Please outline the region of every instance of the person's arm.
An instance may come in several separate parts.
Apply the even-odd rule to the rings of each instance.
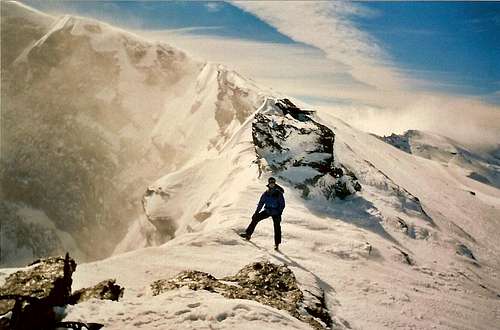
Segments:
[[[280,214],[282,213],[285,207],[285,200],[283,194],[279,194],[279,199],[278,199]]]
[[[265,193],[263,193],[260,198],[259,202],[257,206],[257,208],[255,212],[255,214],[260,212],[260,211],[263,206],[265,201],[264,202],[265,197]]]

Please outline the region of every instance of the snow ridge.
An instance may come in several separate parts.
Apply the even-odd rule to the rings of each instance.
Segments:
[[[108,251],[115,250],[115,255],[98,261],[79,263],[73,278],[73,291],[113,277],[125,289],[122,301],[114,302],[93,299],[65,309],[65,320],[82,320],[104,324],[109,329],[140,328],[305,329],[310,327],[282,310],[255,301],[228,299],[214,292],[181,288],[154,296],[150,285],[156,281],[171,278],[183,271],[195,270],[225,279],[251,263],[264,262],[287,266],[294,274],[305,299],[321,301],[329,312],[334,326],[339,329],[494,329],[499,321],[498,301],[500,292],[500,222],[500,190],[471,177],[466,159],[476,167],[480,161],[490,167],[489,182],[498,172],[497,164],[485,157],[478,159],[463,151],[463,157],[441,158],[450,150],[433,137],[424,140],[428,157],[404,152],[337,119],[334,112],[319,111],[310,115],[318,125],[297,119],[276,105],[283,98],[214,63],[198,63],[170,46],[151,43],[120,34],[102,24],[87,24],[77,19],[82,28],[77,36],[60,29],[31,51],[25,61],[6,67],[6,95],[11,101],[6,109],[6,149],[3,155],[2,206],[20,203],[35,208],[23,195],[38,200],[36,216],[44,213],[58,230],[70,233],[80,247],[96,247],[100,241],[109,242]],[[270,221],[262,221],[249,242],[237,236],[248,224],[269,176],[276,174],[285,191],[286,207],[283,216],[283,243],[279,252],[272,249],[273,228]],[[292,159],[301,165],[315,163],[341,168],[344,174],[334,180],[349,183],[342,176],[355,177],[362,189],[341,198],[330,198],[316,191],[306,197],[298,184],[315,177],[308,172],[295,175]],[[327,154],[300,152],[300,145],[309,152],[321,136],[334,137]],[[88,217],[75,212],[83,208],[73,196],[86,196]],[[270,137],[281,145],[255,146]],[[86,126],[73,117],[84,111]],[[95,145],[90,150],[78,142],[90,140]],[[267,133],[254,140],[254,127]],[[12,270],[0,269],[0,282]],[[118,229],[124,232],[113,240],[108,237]],[[285,124],[296,125],[282,130],[270,128]],[[68,46],[62,54],[52,44]],[[19,93],[19,81],[30,94]],[[22,227],[11,231],[16,234],[28,232]],[[87,76],[90,64],[97,69]],[[81,182],[72,178],[95,178]],[[33,249],[27,242],[22,248]],[[74,167],[80,171],[64,172]]]

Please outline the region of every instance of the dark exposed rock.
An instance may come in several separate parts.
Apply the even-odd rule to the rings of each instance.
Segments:
[[[317,122],[311,118],[312,111],[299,109],[289,99],[282,99],[268,106],[267,110],[257,113],[252,124],[252,136],[256,152],[260,161],[260,166],[262,171],[268,170],[298,189],[302,190],[304,198],[309,198],[313,194],[318,194],[330,199],[337,197],[344,198],[362,189],[353,173],[335,162],[334,155],[334,148],[335,134],[331,129]]]
[[[114,279],[109,279],[101,282],[90,288],[86,288],[75,291],[71,296],[69,300],[69,304],[74,304],[82,302],[87,300],[93,298],[104,300],[108,300],[117,301],[122,297],[124,292],[124,288],[120,287],[119,285],[115,284],[116,280]]]
[[[308,117],[306,116],[313,114],[314,112],[315,111],[308,110],[304,110],[299,108],[288,99],[285,98],[278,101],[280,102],[276,102],[276,106],[282,111],[285,116],[289,114],[294,118],[300,121],[306,121]]]
[[[463,244],[458,244],[456,249],[456,253],[460,255],[464,256],[473,260],[477,260],[470,249],[465,245]]]
[[[65,258],[59,257],[51,257],[34,261],[26,269],[15,272],[6,278],[6,282],[0,289],[0,315],[4,315],[10,312],[10,316],[0,318],[0,329],[8,329],[21,330],[65,328],[72,329],[99,329],[104,325],[96,323],[70,322],[59,322],[58,316],[55,310],[56,307],[64,306],[70,303],[74,304],[92,298],[118,300],[123,294],[124,289],[115,284],[115,280],[109,280],[103,281],[91,288],[79,290],[71,295],[72,274],[76,269],[76,262],[66,254]]]
[[[285,310],[298,319],[309,323],[314,329],[323,329],[328,328],[333,324],[325,303],[324,296],[318,298],[315,305],[305,305],[303,292],[299,289],[293,272],[285,265],[280,266],[267,262],[255,262],[244,267],[235,275],[217,279],[210,274],[198,271],[184,271],[173,278],[166,280],[158,280],[151,284],[153,295],[158,295],[164,292],[182,287],[187,287],[192,290],[205,290],[220,294],[227,298],[234,299],[250,299],[281,310]]]
[[[72,274],[76,268],[76,262],[66,254],[66,258],[58,257],[51,257],[35,261],[30,268],[16,272],[7,277],[5,283],[0,289],[0,295],[2,299],[0,302],[0,314],[4,314],[10,311],[12,315],[9,322],[12,329],[40,329],[49,328],[56,320],[56,316],[53,310],[53,306],[61,306],[66,305],[71,294]]]
[[[412,130],[409,130],[402,135],[394,134],[394,133],[389,136],[379,137],[382,140],[389,144],[405,152],[410,154],[412,153],[411,148],[410,141],[411,137],[412,137],[417,134],[417,132]]]

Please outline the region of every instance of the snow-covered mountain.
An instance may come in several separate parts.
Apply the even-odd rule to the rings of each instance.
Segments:
[[[129,224],[142,216],[141,196],[149,183],[164,174],[179,168],[195,157],[201,157],[219,149],[245,119],[262,101],[265,95],[249,81],[219,65],[194,61],[181,51],[165,44],[148,42],[130,33],[90,19],[69,16],[51,17],[14,2],[2,2],[2,69],[2,208],[4,212],[2,236],[2,264],[21,264],[33,258],[69,250],[81,257],[100,258],[109,255],[124,235]],[[45,219],[43,223],[30,220],[26,213],[37,214]]]
[[[229,278],[257,260],[287,265],[293,272],[306,302],[319,301],[331,317],[331,323],[317,323],[337,329],[494,329],[500,323],[500,189],[492,183],[498,176],[498,165],[493,158],[479,156],[448,139],[426,133],[384,140],[356,129],[336,117],[334,112],[302,110],[307,107],[298,101],[291,102],[218,65],[198,63],[167,45],[152,44],[102,23],[74,17],[59,18],[25,46],[5,70],[2,111],[9,124],[4,137],[7,147],[2,150],[2,205],[10,211],[8,218],[2,217],[2,245],[6,236],[14,246],[15,231],[5,233],[4,228],[31,228],[45,223],[66,234],[84,251],[110,235],[110,230],[124,232],[109,243],[108,251],[114,248],[116,254],[103,260],[78,264],[73,277],[73,291],[113,277],[126,291],[119,302],[93,299],[66,308],[66,320],[104,323],[106,329],[235,329],[307,329],[311,326],[286,311],[253,300],[233,299],[213,291],[183,288],[160,292],[151,286],[187,270],[203,271],[223,280]],[[262,220],[249,243],[237,236],[248,224],[269,176],[275,176],[285,190],[286,206],[282,221],[283,243],[279,252],[272,250],[273,222]],[[109,195],[87,192],[90,182],[94,189],[110,189],[115,199],[101,199],[107,216],[70,217],[72,208],[88,210],[68,197],[73,193],[90,199]],[[2,3],[2,12],[23,12],[17,4]],[[35,230],[15,229],[23,233],[20,244],[34,237]],[[91,66],[90,61],[103,61],[102,71],[82,70]],[[489,180],[488,184],[471,176],[471,167]],[[16,270],[1,269],[0,279]],[[17,261],[16,250],[8,250],[13,261]],[[478,166],[486,166],[489,172],[478,172]],[[122,198],[133,205],[124,209]],[[76,167],[85,160],[87,168]],[[149,74],[155,83],[148,85]]]
[[[478,181],[500,189],[500,159],[495,157],[495,153],[475,152],[455,141],[449,138],[430,132],[424,132],[416,130],[410,130],[401,135],[393,134],[389,136],[383,137],[383,140],[406,152],[425,158],[440,162],[454,168],[462,174],[466,171],[470,171],[467,176]]]
[[[107,278],[114,278],[126,288],[122,302],[91,301],[67,308],[66,319],[103,323],[108,328],[177,328],[300,329],[309,327],[277,309],[248,300],[233,300],[209,291],[194,291],[184,288],[153,295],[151,285],[156,281],[170,278],[185,270],[199,270],[220,278],[232,275],[251,262],[264,260],[287,265],[293,270],[302,291],[312,296],[324,296],[326,306],[332,318],[332,329],[391,329],[395,328],[440,329],[494,329],[498,323],[500,290],[498,249],[500,193],[497,189],[464,176],[457,178],[455,173],[442,163],[405,153],[369,134],[356,130],[329,113],[316,113],[313,118],[335,132],[334,152],[337,162],[353,173],[362,186],[362,190],[345,198],[328,199],[323,193],[305,198],[301,188],[261,166],[253,139],[252,126],[257,120],[250,118],[216,156],[202,159],[157,181],[145,196],[146,209],[162,212],[177,223],[175,237],[161,246],[136,250],[101,261],[79,265],[75,274],[74,288],[86,287]],[[273,229],[270,221],[260,223],[250,243],[236,235],[245,228],[269,175],[275,175],[284,186],[287,203],[283,223],[284,240],[280,252],[273,251]],[[268,99],[256,113],[265,115],[276,110]]]

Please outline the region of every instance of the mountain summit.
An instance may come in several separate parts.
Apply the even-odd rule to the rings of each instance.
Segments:
[[[16,2],[2,2],[2,43],[16,47],[2,47],[2,102],[3,147],[2,152],[2,191],[6,201],[1,203],[6,215],[2,254],[2,264],[20,264],[37,257],[70,250],[81,257],[93,259],[108,256],[125,234],[130,223],[143,215],[140,200],[146,186],[160,175],[182,167],[191,160],[217,151],[264,99],[265,93],[236,73],[219,65],[194,61],[181,51],[165,44],[148,42],[130,33],[91,19],[69,16],[55,18],[32,10]],[[47,232],[49,239],[40,236],[39,232]],[[43,222],[31,220],[44,218]]]
[[[1,260],[3,267],[26,265],[30,260],[69,251],[79,264],[72,275],[72,292],[106,281],[120,286],[120,301],[93,299],[64,307],[63,320],[104,324],[106,329],[144,328],[257,329],[385,329],[494,329],[498,324],[498,305],[500,294],[500,191],[495,184],[499,167],[493,158],[475,155],[446,138],[419,132],[384,139],[355,129],[335,116],[335,112],[315,111],[297,100],[264,88],[221,65],[196,61],[184,52],[166,44],[151,42],[102,22],[74,16],[53,17],[34,11],[19,3],[2,3],[2,69]],[[282,224],[283,239],[279,251],[273,251],[273,222],[263,220],[248,242],[237,235],[246,227],[270,175],[284,188],[286,201]],[[20,277],[17,269],[2,268],[0,280]],[[471,170],[490,182],[472,176]]]

